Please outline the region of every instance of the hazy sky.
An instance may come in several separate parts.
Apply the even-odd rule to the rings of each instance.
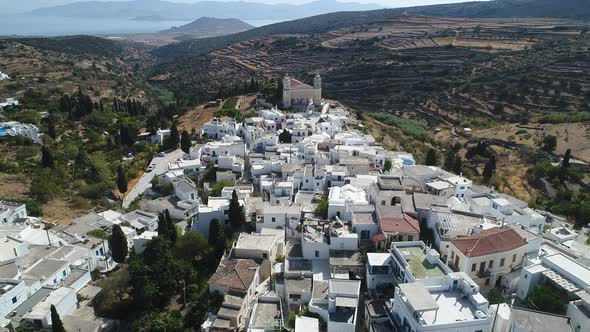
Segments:
[[[0,0],[0,15],[5,14],[27,12],[35,8],[48,7],[56,5],[61,5],[74,2],[87,1],[130,1],[128,0]],[[404,7],[435,4],[463,2],[470,0],[336,0],[343,2],[372,3],[381,5],[387,7]],[[266,3],[285,3],[300,4],[310,2],[313,0],[212,0],[215,1],[242,1]],[[207,0],[166,0],[168,1],[190,3]]]

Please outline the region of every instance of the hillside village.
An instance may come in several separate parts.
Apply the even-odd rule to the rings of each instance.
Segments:
[[[109,242],[122,230],[126,255],[139,256],[158,238],[177,234],[197,233],[215,241],[223,232],[234,235],[229,248],[221,248],[221,259],[207,283],[209,295],[220,298],[219,306],[211,306],[200,330],[205,331],[392,331],[590,331],[590,251],[586,243],[587,229],[575,230],[565,219],[545,211],[529,208],[528,203],[434,166],[420,165],[409,152],[388,150],[375,140],[347,108],[321,98],[321,77],[316,75],[313,87],[287,76],[284,80],[283,103],[291,106],[284,111],[259,99],[252,113],[241,121],[215,117],[196,132],[187,153],[180,150],[157,153],[142,177],[127,193],[121,210],[93,211],[66,224],[52,225],[38,217],[28,217],[26,205],[8,201],[0,202],[0,324],[7,329],[30,323],[36,329],[49,328],[58,316],[67,331],[115,331],[125,324],[119,320],[97,317],[92,299],[102,290],[96,279],[106,278],[120,266],[120,249]],[[170,130],[159,130],[154,134],[141,134],[137,140],[159,144],[172,134]],[[549,307],[538,293],[557,294],[557,309]],[[181,288],[186,306],[186,291],[184,283]]]

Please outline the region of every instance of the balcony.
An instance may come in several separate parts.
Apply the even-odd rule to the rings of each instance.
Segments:
[[[491,276],[491,273],[489,269],[484,270],[486,271],[479,271],[477,272],[477,276],[480,278],[487,278]]]

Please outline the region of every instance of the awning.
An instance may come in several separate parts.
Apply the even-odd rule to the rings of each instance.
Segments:
[[[579,287],[574,284],[560,274],[552,270],[547,270],[542,272],[542,275],[554,282],[556,285],[567,291],[571,293],[573,293],[579,290]]]
[[[412,283],[410,284],[400,284],[399,287],[402,293],[403,293],[411,307],[417,312],[426,311],[430,311],[439,309],[439,306],[432,296],[428,291],[425,286],[417,283]]]

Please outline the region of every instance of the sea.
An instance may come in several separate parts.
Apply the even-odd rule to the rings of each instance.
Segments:
[[[125,34],[134,34],[155,33],[176,26],[180,26],[191,22],[189,21],[141,21],[123,18],[105,18],[97,19],[65,17],[40,16],[28,14],[22,14],[6,15],[0,14],[0,36],[53,36],[85,34],[94,35]],[[275,23],[281,22],[281,20],[243,20],[253,26],[258,27]]]

